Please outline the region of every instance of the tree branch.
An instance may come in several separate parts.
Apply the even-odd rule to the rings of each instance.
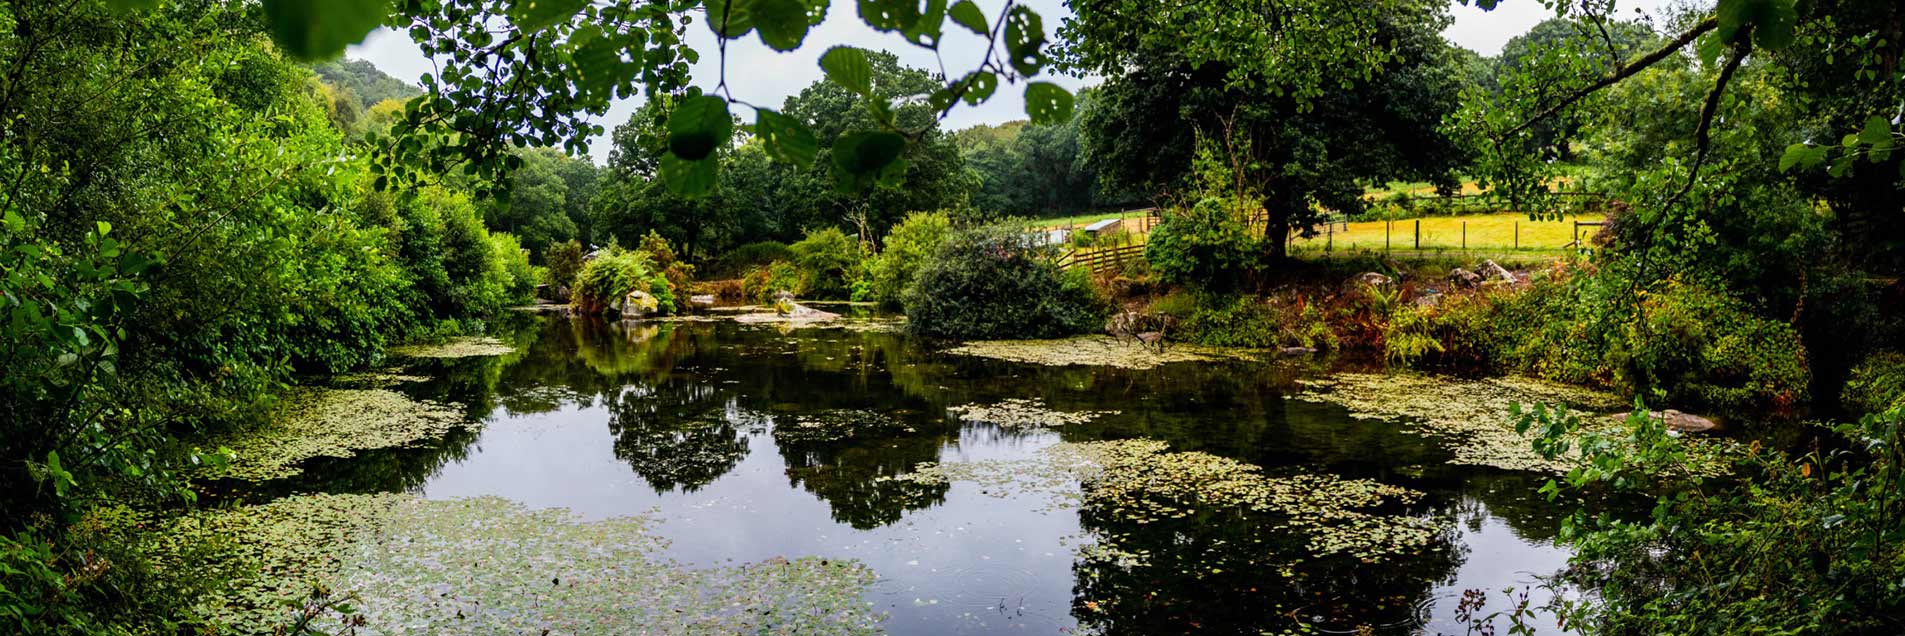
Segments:
[[[1658,49],[1633,61],[1551,106],[1513,128],[1501,134],[1497,138],[1515,135],[1556,114],[1587,96],[1613,85],[1648,68],[1689,45],[1702,35],[1717,27],[1717,18],[1709,17]]]

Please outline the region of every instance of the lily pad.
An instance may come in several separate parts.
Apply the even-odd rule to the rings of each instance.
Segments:
[[[816,412],[776,416],[772,434],[776,439],[785,442],[820,442],[879,435],[894,435],[916,432],[914,428],[888,414],[862,409],[834,409]]]
[[[1023,363],[1053,366],[1104,366],[1140,370],[1151,369],[1165,364],[1183,362],[1214,362],[1228,360],[1256,360],[1258,352],[1242,349],[1174,344],[1161,353],[1145,347],[1134,341],[1116,339],[1109,336],[1095,335],[1051,340],[1011,340],[971,341],[945,350],[946,353],[990,358]]]
[[[281,415],[273,422],[228,444],[234,453],[233,461],[221,471],[204,476],[260,481],[291,476],[302,472],[298,465],[313,457],[350,457],[360,450],[405,446],[426,439],[438,437],[464,421],[460,404],[416,401],[388,389],[326,389],[304,388],[295,390]]]
[[[947,410],[962,421],[988,423],[1007,428],[1049,428],[1086,423],[1103,416],[1116,415],[1119,411],[1058,411],[1047,408],[1042,400],[1014,398],[988,405],[974,404],[951,407]]]
[[[493,337],[459,337],[437,344],[411,345],[391,348],[390,354],[394,356],[416,358],[453,358],[499,356],[515,352],[514,348]]]

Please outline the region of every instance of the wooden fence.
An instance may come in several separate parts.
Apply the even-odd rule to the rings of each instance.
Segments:
[[[1122,268],[1126,262],[1144,259],[1145,244],[1137,244],[1115,247],[1076,249],[1067,252],[1058,258],[1058,265],[1064,269],[1087,268],[1094,273],[1102,273]]]

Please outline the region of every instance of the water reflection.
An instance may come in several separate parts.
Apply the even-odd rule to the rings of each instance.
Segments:
[[[869,600],[889,615],[888,629],[899,634],[1091,631],[1112,634],[1275,632],[1304,625],[1330,631],[1370,625],[1382,633],[1462,633],[1453,609],[1462,589],[1524,584],[1564,563],[1566,554],[1551,546],[1554,521],[1531,476],[1449,466],[1446,453],[1391,424],[1351,419],[1338,407],[1286,399],[1296,378],[1318,370],[1303,364],[1172,365],[1147,371],[1079,367],[1049,368],[937,354],[897,334],[838,330],[782,330],[721,323],[613,323],[545,319],[508,333],[519,351],[511,356],[421,364],[410,369],[437,379],[399,388],[418,397],[463,402],[480,424],[422,447],[365,453],[353,460],[315,463],[293,487],[351,491],[406,490],[432,497],[499,495],[534,507],[563,506],[589,518],[657,512],[673,558],[703,564],[805,555],[860,559],[883,577]],[[1279,519],[1230,511],[1141,524],[1103,508],[1051,509],[1043,499],[995,496],[984,484],[894,480],[923,462],[1030,459],[1055,442],[1135,438],[1163,439],[1176,451],[1201,451],[1256,464],[1273,473],[1322,472],[1375,479],[1428,492],[1423,503],[1390,512],[1431,518],[1445,537],[1441,547],[1378,567],[1343,558],[1307,559],[1302,537],[1273,530]],[[956,422],[945,415],[947,406],[1036,397],[1055,410],[1115,410],[1119,414],[1055,431],[1027,431]],[[1145,558],[1079,557],[1079,547],[1116,544]]]

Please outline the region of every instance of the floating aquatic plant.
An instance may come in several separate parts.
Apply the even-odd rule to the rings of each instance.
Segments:
[[[289,397],[286,408],[273,422],[229,444],[234,453],[233,461],[220,472],[205,476],[259,481],[290,476],[301,472],[297,465],[316,456],[350,457],[360,450],[402,446],[440,436],[463,421],[460,405],[414,400],[388,389],[327,389],[301,388]]]
[[[1587,420],[1608,420],[1591,413],[1607,413],[1624,408],[1621,400],[1612,394],[1525,378],[1509,377],[1468,380],[1423,375],[1345,373],[1303,382],[1305,388],[1295,399],[1344,406],[1355,417],[1399,422],[1427,436],[1442,441],[1453,456],[1450,463],[1549,473],[1565,473],[1574,465],[1575,457],[1545,458],[1531,447],[1532,438],[1516,432],[1512,419],[1514,407],[1541,404],[1564,407]],[[1723,457],[1730,444],[1721,440],[1687,440],[1697,461],[1687,469],[1706,475],[1723,471]]]
[[[792,442],[834,441],[872,435],[890,435],[916,432],[914,428],[887,414],[863,409],[834,409],[823,411],[776,417],[773,432],[777,440]]]
[[[1078,365],[1103,366],[1142,370],[1177,362],[1212,362],[1226,360],[1255,360],[1255,352],[1239,349],[1178,344],[1161,353],[1148,349],[1132,341],[1120,340],[1107,336],[1097,335],[1048,340],[1009,340],[971,341],[944,351],[954,354],[991,358],[1023,363],[1056,366]]]
[[[1041,400],[1014,398],[991,404],[972,404],[950,407],[946,409],[962,421],[990,423],[1005,428],[1050,428],[1086,423],[1099,417],[1118,414],[1118,411],[1058,411],[1050,409]]]
[[[1390,503],[1412,503],[1422,496],[1417,491],[1372,481],[1316,473],[1282,477],[1267,476],[1256,466],[1203,452],[1168,452],[1166,442],[1138,439],[1058,444],[1042,450],[1038,459],[919,464],[913,472],[890,478],[925,483],[970,482],[979,484],[985,493],[1005,498],[1043,491],[1057,506],[1078,505],[1138,525],[1199,518],[1203,515],[1255,514],[1271,520],[1268,528],[1302,534],[1312,556],[1348,555],[1367,562],[1378,562],[1426,549],[1439,535],[1427,521],[1413,517],[1375,514],[1364,511]],[[1144,555],[1124,549],[1116,535],[1099,537],[1081,557],[1141,561]]]
[[[423,383],[432,380],[427,376],[406,374],[404,368],[393,368],[338,375],[331,378],[330,385],[341,388],[388,388],[407,383]]]
[[[514,348],[493,337],[459,337],[437,344],[410,345],[392,348],[389,354],[400,357],[423,358],[455,358],[505,355],[514,352]]]
[[[870,609],[863,594],[877,577],[861,563],[819,558],[775,559],[729,567],[693,568],[659,557],[667,542],[648,531],[652,520],[638,516],[583,523],[564,510],[531,511],[494,497],[435,501],[404,495],[298,495],[262,505],[201,512],[176,520],[153,537],[161,567],[188,568],[232,583],[199,604],[231,634],[269,634],[282,625],[283,599],[296,598],[316,583],[357,597],[356,607],[368,624],[357,633],[388,634],[841,634],[877,634],[884,616]],[[330,634],[336,625],[316,625]]]

